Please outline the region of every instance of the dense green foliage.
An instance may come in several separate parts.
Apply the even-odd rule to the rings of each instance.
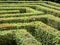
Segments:
[[[8,0],[9,1],[5,0],[8,2],[3,1],[5,2],[0,2],[0,45],[60,45],[60,4],[48,1],[36,1],[35,3],[35,0],[33,1],[20,1],[22,2],[18,1],[15,2],[15,0],[12,2],[11,0],[11,2]]]

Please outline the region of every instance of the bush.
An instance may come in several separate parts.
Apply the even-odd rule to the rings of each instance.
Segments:
[[[35,39],[32,35],[25,30],[20,30],[16,32],[15,37],[17,45],[43,45]]]

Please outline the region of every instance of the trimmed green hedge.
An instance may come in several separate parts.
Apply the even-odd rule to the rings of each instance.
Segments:
[[[35,10],[31,8],[28,7],[13,7],[13,6],[12,7],[0,7],[0,9],[3,12],[9,11],[11,12],[15,10],[16,11],[22,10],[22,11],[26,10],[27,12],[30,11],[30,12],[35,12]],[[6,9],[6,11],[4,9]],[[12,10],[13,9],[13,10]],[[4,11],[3,11],[4,10]]]
[[[0,18],[0,24],[7,23],[20,23],[18,22],[22,23],[29,22],[40,21],[44,22],[44,23],[53,27],[59,30],[60,28],[60,18],[54,16],[49,14],[47,14],[45,15],[34,16],[22,17],[16,17],[4,18]]]
[[[3,30],[3,29],[8,29],[10,25],[10,29],[11,27],[15,27],[15,28],[13,28],[13,29],[21,29],[21,28],[27,29],[27,31],[29,31],[32,35],[35,36],[35,37],[39,41],[42,42],[42,44],[46,45],[46,44],[49,45],[50,43],[52,45],[60,44],[59,42],[60,42],[59,40],[60,40],[60,37],[59,36],[60,36],[60,34],[59,34],[60,32],[57,30],[51,27],[46,25],[47,25],[41,22],[31,22],[31,23],[17,23],[17,24],[6,24],[4,25],[4,24],[0,26],[0,30],[2,29]],[[33,31],[31,32],[31,31]],[[7,27],[8,27],[8,28]],[[12,29],[11,29],[12,30]]]
[[[12,40],[15,38],[13,37],[14,33],[13,35],[14,31],[12,30],[8,30],[10,31],[0,31],[0,45],[13,45],[15,42],[15,40]],[[16,44],[15,43],[15,45],[16,45]]]
[[[48,26],[45,24],[41,22],[35,22],[36,25],[35,26],[36,30],[35,28],[36,32],[35,35],[37,39],[37,40],[41,41],[44,45],[56,45],[56,44],[60,45],[60,36],[59,38],[60,34],[59,35],[60,32],[55,29],[50,27],[51,26]]]
[[[60,7],[60,4],[59,3],[51,2],[50,1],[45,3],[58,7]]]
[[[60,30],[59,32],[60,28],[60,17],[59,19],[60,15],[60,9],[58,5],[60,4],[56,4],[55,6],[55,3],[49,4],[51,3],[45,2],[40,2],[42,3],[36,2],[36,5],[35,2],[28,2],[27,0],[27,4],[24,0],[24,3],[20,2],[13,2],[15,3],[9,2],[11,3],[7,2],[8,3],[4,2],[2,2],[4,3],[0,2],[0,45],[60,45]],[[16,12],[18,13],[13,13]]]
[[[17,32],[16,30],[15,37],[17,45],[43,45],[35,39],[30,33],[25,30],[18,30]]]
[[[1,18],[13,17],[20,17],[31,16],[37,15],[41,15],[46,14],[44,12],[40,11],[41,12],[35,11],[37,12],[32,13],[34,12],[28,13],[22,13],[10,14],[1,14],[0,17]]]
[[[0,14],[12,13],[19,13],[19,10],[0,10]]]
[[[58,17],[60,17],[60,11],[53,9],[42,6],[36,6],[37,10],[43,11],[48,14],[52,14]]]
[[[27,45],[42,45],[42,43],[37,41],[33,36],[24,29],[18,29],[20,30],[15,31],[17,30],[13,30],[5,31],[7,30],[3,31],[0,31],[0,45],[24,45],[22,44]]]
[[[40,3],[40,5],[53,9],[60,11],[60,7],[58,7],[51,5],[44,3]]]

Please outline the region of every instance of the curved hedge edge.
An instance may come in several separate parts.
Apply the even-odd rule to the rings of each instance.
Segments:
[[[20,23],[18,22],[22,23],[27,23],[25,22],[29,23],[28,22],[41,21],[48,25],[49,25],[59,30],[60,30],[59,26],[60,28],[59,24],[60,26],[60,18],[56,17],[52,15],[47,14],[45,15],[34,16],[22,17],[16,17],[4,18],[0,18],[0,24],[6,23]],[[16,21],[17,21],[17,22],[16,22]]]
[[[0,31],[0,45],[8,45],[6,44],[11,45],[13,44],[13,41],[16,42],[12,39],[14,39],[13,34],[14,36],[14,30],[10,30],[8,31]]]
[[[8,29],[10,27],[10,29],[12,27],[16,27],[14,28],[13,29],[19,29],[23,28],[24,29],[28,29],[29,32],[33,30],[35,31],[30,33],[32,34],[32,35],[36,37],[36,39],[44,44],[51,44],[51,45],[55,44],[59,44],[60,36],[59,38],[60,34],[59,35],[60,32],[59,31],[43,23],[39,21],[34,21],[36,22],[27,23],[23,23],[11,24],[5,24],[4,26],[4,23],[2,27],[0,27],[1,29]],[[34,33],[34,34],[33,35],[33,33]],[[49,41],[48,42],[48,40],[49,40]],[[7,28],[7,27],[8,27],[8,28]],[[12,30],[12,29],[11,29],[11,30]]]
[[[42,44],[48,45],[51,44],[49,45],[54,45],[59,44],[60,45],[60,32],[55,29],[50,27],[51,26],[48,26],[45,24],[41,22],[35,22],[35,26],[36,30],[35,28],[36,32],[34,36],[38,39],[37,40],[42,42]]]
[[[25,30],[18,30],[17,32],[16,30],[15,36],[15,40],[16,38],[17,45],[43,45],[35,39],[32,35]]]

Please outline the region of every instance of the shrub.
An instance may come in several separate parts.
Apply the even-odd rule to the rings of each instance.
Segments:
[[[25,30],[20,30],[16,32],[15,37],[17,45],[43,45],[35,39],[32,35]]]

